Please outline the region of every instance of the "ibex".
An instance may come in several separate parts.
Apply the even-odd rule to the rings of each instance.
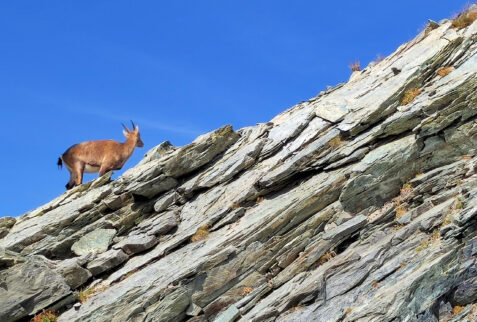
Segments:
[[[60,168],[64,162],[70,174],[70,179],[66,186],[67,190],[82,184],[83,173],[94,173],[99,171],[99,177],[111,170],[118,170],[122,168],[125,163],[133,153],[135,147],[143,147],[144,145],[140,137],[139,128],[131,121],[133,128],[132,132],[123,124],[124,129],[123,133],[127,140],[123,143],[112,140],[108,140],[88,141],[73,145],[62,154],[59,158],[57,164]]]

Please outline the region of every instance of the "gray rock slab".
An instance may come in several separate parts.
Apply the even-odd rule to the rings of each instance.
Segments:
[[[240,314],[240,312],[235,305],[231,305],[227,310],[222,313],[215,319],[214,318],[214,322],[232,322],[236,320],[236,319]]]
[[[63,276],[66,282],[72,290],[73,290],[86,283],[92,275],[88,270],[80,266],[83,263],[81,259],[75,258],[71,258],[73,259],[68,259],[60,262],[57,267],[56,271]]]
[[[141,252],[150,248],[154,246],[159,242],[155,236],[151,235],[132,235],[134,236],[129,236],[124,239],[111,247],[114,249],[122,249],[126,254],[130,255]]]
[[[89,253],[102,253],[106,251],[111,243],[116,233],[116,229],[97,229],[85,235],[72,245],[71,249],[77,256],[86,255]]]
[[[234,143],[238,140],[239,136],[235,131],[234,133],[232,126],[228,125],[214,131],[200,136],[192,143],[173,152],[168,162],[164,165],[163,172],[166,176],[179,177],[191,172],[200,167],[206,164],[219,154],[223,152]]]
[[[5,270],[0,271],[0,279],[2,287],[0,287],[0,321],[14,321],[36,313],[42,309],[71,294],[71,290],[64,278],[59,273],[55,272],[54,267],[49,261],[39,256],[33,256],[27,258],[25,262],[16,265]]]
[[[87,269],[95,276],[111,269],[117,266],[122,263],[128,259],[128,255],[125,254],[122,250],[118,249],[113,249],[99,255],[92,261],[87,265]]]

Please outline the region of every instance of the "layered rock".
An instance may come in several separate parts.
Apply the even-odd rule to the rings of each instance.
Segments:
[[[43,309],[54,308],[60,312],[60,321],[364,321],[435,321],[449,317],[459,319],[476,313],[477,243],[477,22],[463,29],[450,28],[451,22],[446,21],[430,27],[382,61],[354,74],[350,80],[280,114],[269,122],[233,131],[230,125],[201,136],[187,146],[178,148],[163,144],[152,150],[142,162],[112,182],[109,174],[71,190],[49,203],[18,218],[1,223],[0,255],[0,321],[13,321],[33,315]],[[100,283],[104,289],[82,304],[75,304],[79,291]],[[401,100],[412,87],[421,93],[405,106]],[[454,69],[443,77],[435,72],[449,65]],[[35,286],[26,289],[24,282]]]

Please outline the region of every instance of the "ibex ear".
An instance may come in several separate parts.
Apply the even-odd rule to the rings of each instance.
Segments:
[[[126,138],[128,138],[129,132],[128,132],[125,130],[123,130],[123,133]]]
[[[137,134],[139,131],[139,127],[136,125],[134,129],[134,130]]]

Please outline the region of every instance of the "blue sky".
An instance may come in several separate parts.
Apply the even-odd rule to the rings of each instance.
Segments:
[[[57,170],[56,159],[72,144],[88,140],[103,139],[123,140],[121,122],[135,121],[140,127],[145,147],[136,150],[123,169],[115,173],[115,177],[138,162],[147,150],[168,139],[175,145],[185,145],[201,134],[231,123],[235,129],[268,121],[280,112],[297,103],[315,96],[327,86],[346,81],[350,76],[349,63],[357,58],[364,67],[379,54],[387,57],[401,44],[413,38],[425,25],[428,19],[441,20],[459,12],[467,2],[456,0],[344,1],[282,1],[278,0],[230,1],[23,1],[0,2],[0,106],[2,118],[0,172],[3,182],[0,186],[0,216],[17,216],[46,203],[64,192],[69,176],[67,169]],[[85,180],[92,180],[97,175],[86,175]]]

